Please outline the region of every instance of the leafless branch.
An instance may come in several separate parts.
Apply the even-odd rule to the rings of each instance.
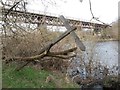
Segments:
[[[0,0],[1,4],[4,5],[5,5],[2,0]]]
[[[111,26],[105,23],[100,20],[98,19],[100,18],[96,18],[93,13],[92,9],[92,5],[91,0],[89,0],[90,11],[92,16],[92,20],[93,19],[105,25]]]
[[[22,0],[19,1],[10,8],[6,14],[6,16],[9,14],[12,9],[13,11],[13,8],[17,6],[21,1],[24,1]]]

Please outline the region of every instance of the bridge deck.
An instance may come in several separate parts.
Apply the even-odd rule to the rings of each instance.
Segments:
[[[62,20],[61,22],[58,17],[54,16],[52,16],[40,14],[28,12],[19,11],[15,10],[11,10],[7,16],[9,19],[16,19],[17,18],[16,22],[17,21],[18,22],[22,22],[36,24],[43,24],[52,25],[59,26],[63,26]],[[83,28],[104,28],[108,26],[108,25],[101,24],[88,22],[84,21],[75,20],[71,19],[67,19],[71,26],[77,26],[78,27],[79,26]],[[2,9],[2,14],[4,14],[4,15],[8,13],[9,9]]]

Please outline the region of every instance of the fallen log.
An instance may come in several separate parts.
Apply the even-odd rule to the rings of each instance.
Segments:
[[[55,55],[46,55],[49,57],[53,57],[63,59],[69,59],[76,56],[76,55],[67,56]]]
[[[48,57],[59,57],[60,59],[60,57],[64,59],[64,58],[68,58],[64,56],[60,56],[60,55],[65,55],[76,50],[78,48],[76,47],[74,48],[72,48],[64,51],[58,52],[54,52],[42,53],[42,54],[29,57],[16,57],[10,58],[7,60],[11,60],[11,59],[15,61],[15,60],[28,61],[33,61],[37,59],[38,60],[42,59],[40,58]],[[69,57],[69,56],[68,55],[68,57]],[[58,56],[58,55],[59,55],[59,56]]]
[[[76,47],[74,48],[73,48],[66,50],[58,52],[49,52],[48,55],[67,55],[67,54],[76,50],[77,50],[77,47]]]
[[[77,55],[65,56],[63,55],[66,54],[67,54],[76,50],[77,48],[76,47],[74,48],[63,51],[59,52],[54,52],[44,53],[40,55],[38,55],[31,57],[27,57],[23,58],[19,57],[11,58],[17,60],[21,60],[28,61],[26,63],[15,69],[18,71],[20,70],[29,64],[30,62],[38,60],[37,61],[37,62],[41,60],[41,58],[48,57],[53,57],[63,59],[69,59],[76,56]]]

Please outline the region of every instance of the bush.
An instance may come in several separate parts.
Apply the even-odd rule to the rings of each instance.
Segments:
[[[43,48],[50,43],[50,42],[61,34],[61,32],[56,31],[52,31],[45,29],[40,29],[38,30],[37,30],[33,32],[25,33],[21,36],[19,33],[16,35],[15,34],[11,35],[8,38],[8,36],[3,39],[3,55],[5,55],[6,60],[7,58],[20,57],[28,57],[32,56],[39,55],[40,52],[42,48]],[[36,63],[35,62],[37,61],[33,61],[35,64],[40,65],[45,69],[53,69],[65,71],[67,67],[68,63],[69,62],[65,61],[62,59],[50,57],[45,57],[47,58],[42,58],[42,60]],[[66,50],[70,48],[64,48],[65,44],[69,42],[68,37],[66,38],[68,39],[64,39],[51,48],[51,51],[56,52],[57,52],[61,51],[65,49]],[[20,60],[19,64],[21,62]]]

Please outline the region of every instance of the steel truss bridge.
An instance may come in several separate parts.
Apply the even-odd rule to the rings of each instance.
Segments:
[[[12,19],[16,19],[16,22],[21,22],[26,23],[37,24],[38,26],[41,25],[45,24],[45,25],[60,26],[64,26],[62,22],[59,18],[55,16],[51,16],[47,15],[34,13],[30,12],[26,12],[15,10],[8,11],[10,10],[8,9],[2,9],[2,14],[7,16],[7,18]],[[70,19],[67,19],[69,23],[71,26],[84,28],[95,29],[99,30],[103,28],[105,28],[109,25],[95,23],[83,21]]]

